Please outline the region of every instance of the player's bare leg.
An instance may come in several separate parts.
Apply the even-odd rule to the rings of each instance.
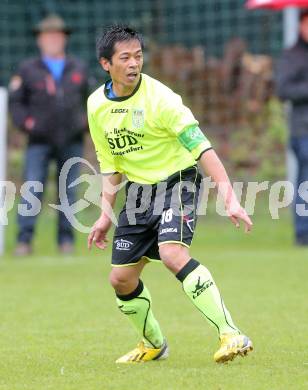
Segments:
[[[137,285],[138,286],[140,274],[147,263],[147,259],[142,259],[135,265],[130,265],[122,267],[113,267],[109,276],[109,280],[117,295],[125,295],[129,294],[136,289]]]
[[[168,355],[168,346],[163,336],[159,325],[152,312],[152,305],[150,293],[139,278],[142,271],[147,262],[147,259],[142,259],[135,265],[120,267],[114,267],[111,272],[110,277],[110,281],[115,290],[117,297],[117,304],[122,313],[125,314],[134,326],[137,332],[142,339],[136,348],[119,358],[116,363],[133,363],[144,362],[152,360],[165,359]]]
[[[190,257],[188,248],[180,244],[174,243],[160,243],[160,256],[166,267],[173,272],[182,283],[184,291],[194,304],[205,317],[211,325],[215,326],[219,334],[221,345],[220,349],[214,354],[214,360],[219,363],[225,362],[231,360],[238,355],[244,356],[253,349],[252,342],[248,337],[243,335],[233,322],[230,314],[226,308],[211,274],[208,269],[195,260]]]

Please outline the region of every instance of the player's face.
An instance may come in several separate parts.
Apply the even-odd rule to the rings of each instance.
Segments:
[[[43,55],[53,57],[62,56],[64,53],[67,39],[65,33],[58,31],[53,31],[49,32],[44,32],[40,33],[37,39],[37,44]]]
[[[300,25],[300,34],[304,41],[306,41],[308,44],[308,16],[305,16],[301,22]]]
[[[119,84],[128,90],[133,90],[138,83],[143,64],[143,60],[142,49],[140,43],[137,39],[133,39],[128,41],[119,42],[115,44],[115,50],[110,63],[107,59],[101,59],[101,63],[104,69],[109,72],[114,84]]]

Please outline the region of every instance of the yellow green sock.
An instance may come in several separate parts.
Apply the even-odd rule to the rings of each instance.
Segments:
[[[140,279],[136,289],[131,293],[127,295],[117,295],[117,304],[122,313],[126,315],[135,328],[137,332],[143,339],[146,347],[153,348],[159,348],[163,344],[164,340],[159,324],[155,318],[152,311],[152,302],[150,294],[147,288],[143,284]]]
[[[211,325],[215,326],[219,334],[236,333],[241,333],[235,325],[228,310],[226,308],[213,278],[211,274],[207,268],[194,259],[190,259],[189,261],[176,276],[182,283],[183,288],[186,294],[208,321]]]

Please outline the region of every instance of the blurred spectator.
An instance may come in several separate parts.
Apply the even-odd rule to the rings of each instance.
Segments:
[[[24,181],[38,181],[45,184],[48,173],[48,167],[51,160],[56,160],[57,178],[64,163],[71,157],[82,157],[83,135],[87,128],[87,123],[85,107],[86,99],[89,93],[89,80],[85,66],[80,60],[67,55],[65,51],[68,37],[71,31],[60,17],[54,15],[50,15],[39,23],[34,30],[41,56],[26,60],[20,64],[18,72],[12,77],[9,87],[10,95],[10,109],[14,124],[27,135],[28,143],[25,155],[24,174]],[[36,216],[24,216],[18,215],[18,234],[15,254],[20,256],[30,254],[32,250],[32,242],[36,219]],[[57,240],[60,252],[69,253],[73,251],[74,236],[72,227],[63,213],[59,211]],[[78,165],[75,164],[70,170],[66,182],[66,191],[69,203],[73,203],[75,198],[75,189],[67,187],[79,176]],[[32,188],[31,191],[37,198],[42,199],[42,193]],[[27,200],[22,199],[23,205],[28,205]]]
[[[277,89],[280,99],[292,101],[292,111],[290,121],[291,126],[290,131],[290,143],[298,161],[297,191],[301,183],[308,180],[308,9],[301,12],[300,21],[299,38],[295,46],[290,49],[285,50],[278,65],[277,74]],[[308,245],[308,217],[298,215],[294,209],[295,235],[297,245]],[[297,194],[295,204],[308,209],[308,204]]]

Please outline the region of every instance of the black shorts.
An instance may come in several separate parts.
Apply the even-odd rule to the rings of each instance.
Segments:
[[[143,257],[153,260],[160,260],[159,251],[159,245],[165,243],[179,243],[185,246],[189,247],[192,241],[196,222],[196,212],[202,176],[200,174],[196,165],[184,170],[177,172],[166,179],[166,180],[153,185],[147,185],[130,182],[126,183],[126,201],[122,210],[119,215],[118,224],[115,230],[113,241],[112,260],[112,266],[123,266],[136,264]]]

